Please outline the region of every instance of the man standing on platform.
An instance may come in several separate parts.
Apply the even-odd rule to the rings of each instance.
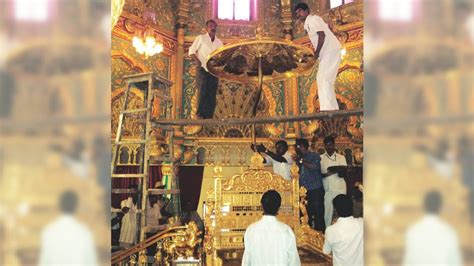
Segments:
[[[320,163],[321,159],[319,153],[308,151],[309,144],[306,139],[296,139],[296,148],[297,156],[295,161],[299,167],[300,179],[299,177],[300,185],[307,189],[307,210],[309,221],[309,225],[313,227],[316,231],[324,232],[325,228],[324,215],[324,190],[322,182],[322,176]]]
[[[213,117],[216,104],[216,95],[218,84],[218,79],[209,73],[207,67],[208,56],[215,50],[223,45],[222,41],[216,37],[216,33],[217,23],[213,20],[208,20],[206,23],[206,28],[207,34],[198,35],[189,49],[189,56],[193,58],[199,68],[200,92],[197,114],[198,117],[204,119],[209,119]]]
[[[346,160],[344,156],[335,152],[335,138],[332,136],[328,136],[324,138],[324,146],[326,151],[321,157],[321,171],[323,175],[323,183],[325,192],[324,199],[324,203],[325,213],[324,217],[326,226],[331,225],[334,209],[332,201],[338,195],[347,193],[346,183],[343,176],[336,172],[332,171],[331,167],[336,166],[347,166]]]
[[[329,28],[322,18],[316,15],[310,13],[309,6],[305,3],[299,3],[294,9],[298,18],[304,22],[304,27],[315,50],[314,55],[315,59],[320,59],[316,80],[317,79],[318,94],[320,105],[320,111],[326,111],[339,110],[334,87],[334,83],[336,79],[339,66],[341,61],[340,52],[342,47],[339,41]]]

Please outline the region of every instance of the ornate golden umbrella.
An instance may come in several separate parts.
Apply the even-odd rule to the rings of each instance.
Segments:
[[[267,82],[281,80],[305,73],[312,68],[316,61],[310,48],[302,46],[287,40],[267,37],[258,37],[256,38],[228,44],[218,49],[210,54],[207,66],[210,73],[217,77],[244,83],[249,82],[256,82],[258,86],[257,98],[251,114],[255,117],[257,109],[261,96],[263,82]],[[255,124],[253,127],[253,139],[255,143]]]
[[[218,49],[211,54],[208,61],[207,66],[210,73],[217,77],[244,83],[251,81],[258,84],[258,97],[253,110],[253,116],[255,116],[261,94],[263,82],[282,80],[301,74],[312,68],[316,61],[310,48],[299,45],[287,40],[264,37],[258,37],[256,38],[228,44]]]

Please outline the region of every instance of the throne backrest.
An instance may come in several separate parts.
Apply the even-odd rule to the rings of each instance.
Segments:
[[[206,210],[204,214],[204,218],[207,230],[206,234],[213,237],[216,249],[236,249],[243,248],[243,239],[246,228],[251,224],[257,221],[262,217],[263,211],[260,201],[263,193],[271,189],[278,191],[282,198],[282,203],[277,217],[279,221],[287,224],[294,229],[299,225],[299,207],[298,178],[294,178],[290,181],[285,180],[280,176],[273,173],[262,168],[255,168],[246,170],[240,174],[235,175],[230,178],[218,177],[215,180],[214,189],[208,193],[208,200],[206,203]]]

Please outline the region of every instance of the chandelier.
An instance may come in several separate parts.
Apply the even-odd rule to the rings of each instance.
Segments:
[[[144,55],[146,59],[147,58],[159,53],[163,51],[163,45],[161,42],[157,41],[153,35],[150,35],[144,34],[143,38],[138,36],[134,36],[132,40],[133,47],[134,47],[139,54]]]
[[[159,53],[163,51],[163,44],[158,40],[155,37],[153,29],[149,26],[149,22],[155,22],[155,16],[154,12],[149,11],[145,11],[143,15],[143,19],[145,23],[145,29],[141,35],[135,36],[132,39],[132,44],[133,46],[139,54],[143,55],[147,58]]]

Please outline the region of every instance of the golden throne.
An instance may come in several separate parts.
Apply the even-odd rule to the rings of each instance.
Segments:
[[[282,203],[277,218],[290,226],[293,230],[297,239],[297,246],[303,263],[305,259],[310,261],[315,259],[319,262],[327,263],[332,261],[331,257],[322,253],[322,247],[324,243],[324,236],[318,232],[310,228],[307,223],[308,219],[306,212],[306,191],[303,187],[299,188],[298,168],[295,164],[291,169],[292,180],[288,181],[270,171],[263,169],[263,158],[256,153],[252,157],[250,167],[241,173],[228,178],[222,177],[222,167],[216,166],[214,170],[214,187],[208,191],[203,216],[205,225],[204,248],[206,259],[206,265],[219,265],[236,263],[242,256],[244,248],[244,234],[247,227],[261,218],[263,211],[260,202],[262,194],[268,190],[273,189],[279,192],[282,198]]]

